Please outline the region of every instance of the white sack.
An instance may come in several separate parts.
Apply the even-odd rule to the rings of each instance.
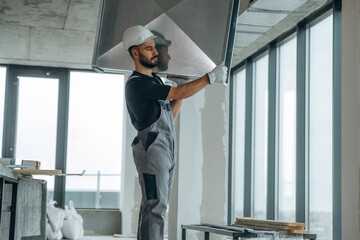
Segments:
[[[73,239],[75,240],[83,237],[84,230],[83,229],[82,224],[81,224],[75,219],[68,219],[63,222],[62,231],[63,234],[66,239]]]
[[[47,217],[51,226],[53,230],[53,232],[57,232],[60,231],[65,217],[65,214],[63,209],[57,208],[54,205],[56,202],[50,199],[49,201],[48,199],[47,210]]]
[[[63,234],[66,238],[73,239],[78,239],[83,237],[84,235],[83,220],[81,216],[76,211],[74,207],[73,201],[69,201],[69,206],[71,207],[66,206],[64,211],[65,213],[65,219],[63,223],[62,230]]]
[[[60,231],[54,232],[52,228],[52,227],[48,221],[46,224],[46,235],[48,240],[59,240],[63,238],[63,236],[62,231]]]

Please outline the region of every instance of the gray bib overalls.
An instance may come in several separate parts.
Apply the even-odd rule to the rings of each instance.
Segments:
[[[169,101],[158,100],[161,107],[161,113],[159,118],[149,127],[139,132],[133,141],[132,146],[134,160],[138,173],[142,194],[142,198],[139,216],[138,234],[137,239],[142,240],[163,240],[164,230],[164,222],[171,191],[174,176],[175,158],[175,140],[174,123],[171,105]]]

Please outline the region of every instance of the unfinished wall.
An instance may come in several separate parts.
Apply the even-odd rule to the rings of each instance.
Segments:
[[[360,71],[359,69],[360,63],[360,5],[359,0],[343,0],[342,11],[342,239],[346,240],[355,239],[360,239],[360,203],[359,192],[360,182],[359,178],[360,156]]]
[[[180,229],[181,224],[189,224],[210,223],[222,225],[226,223],[227,210],[226,206],[227,200],[227,180],[228,116],[228,90],[223,85],[214,85],[208,87],[189,99],[185,100],[184,104],[180,117],[179,148],[179,153],[178,166],[179,170],[178,189],[178,206],[177,213],[178,230]],[[188,235],[189,239],[202,239],[204,234],[193,231],[188,231]],[[180,239],[180,230],[178,232],[178,239]]]

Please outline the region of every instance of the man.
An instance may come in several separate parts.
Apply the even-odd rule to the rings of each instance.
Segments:
[[[132,123],[138,133],[132,143],[134,161],[138,172],[142,194],[142,198],[139,216],[138,239],[143,240],[162,240],[163,238],[165,216],[170,196],[174,174],[175,160],[175,141],[174,122],[180,111],[183,99],[187,98],[198,92],[209,84],[216,83],[224,83],[227,75],[227,68],[224,66],[218,66],[211,72],[194,81],[175,87],[164,85],[160,78],[152,73],[153,68],[157,66],[158,56],[154,39],[156,36],[149,30],[142,26],[138,25],[128,28],[123,35],[123,42],[124,46],[129,52],[135,64],[135,70],[127,81],[125,88],[125,95],[127,107]]]

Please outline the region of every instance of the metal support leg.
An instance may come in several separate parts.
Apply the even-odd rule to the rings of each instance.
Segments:
[[[209,232],[203,232],[205,233],[204,236],[204,240],[209,240],[210,239],[209,236]]]
[[[12,183],[12,194],[11,209],[10,226],[9,240],[10,239],[15,239],[15,222],[16,210],[17,192],[18,183]]]
[[[3,207],[4,192],[4,188],[5,180],[4,178],[0,178],[0,230],[2,225],[1,224],[2,215]]]
[[[186,229],[182,229],[182,240],[186,240]]]

